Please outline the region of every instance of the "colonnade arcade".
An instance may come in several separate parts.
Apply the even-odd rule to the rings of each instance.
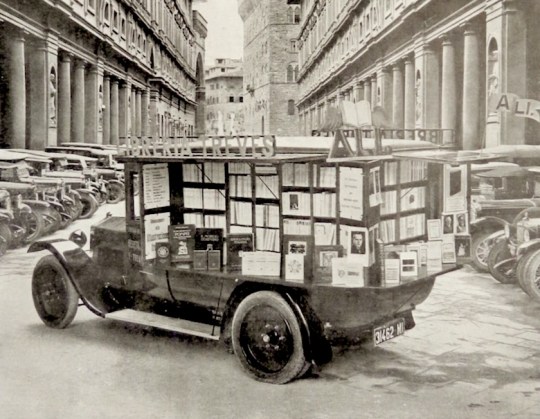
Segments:
[[[190,135],[194,134],[195,114],[195,105],[185,101],[173,92],[159,91],[160,83],[144,82],[145,76],[132,77],[129,71],[120,71],[99,57],[90,56],[71,47],[64,49],[54,34],[42,39],[10,26],[2,30],[0,54],[0,87],[8,94],[0,99],[0,126],[2,147],[42,149],[46,146],[64,142],[82,142],[112,144],[122,144],[128,136],[155,136]]]
[[[304,109],[300,108],[301,122],[305,135],[322,126],[326,110],[329,106],[336,106],[342,100],[356,101],[367,100],[374,106],[378,105],[384,109],[391,126],[398,129],[440,129],[449,130],[443,134],[450,137],[450,130],[456,130],[464,148],[478,148],[482,146],[483,134],[480,129],[485,111],[485,98],[486,90],[483,76],[485,65],[481,57],[484,47],[482,41],[485,37],[484,33],[479,32],[479,25],[464,24],[452,31],[444,34],[429,42],[418,40],[407,50],[380,59],[372,66],[346,83]]]

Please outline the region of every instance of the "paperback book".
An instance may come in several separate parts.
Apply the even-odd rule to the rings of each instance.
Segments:
[[[172,263],[184,263],[193,261],[193,254],[195,242],[195,224],[180,224],[178,225],[173,225],[169,226],[169,239],[171,254],[170,258]]]

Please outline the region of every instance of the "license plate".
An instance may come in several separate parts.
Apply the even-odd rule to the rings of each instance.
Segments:
[[[399,318],[391,321],[381,326],[374,328],[373,333],[373,341],[375,346],[392,339],[400,335],[404,334],[405,328],[405,322],[403,318]]]

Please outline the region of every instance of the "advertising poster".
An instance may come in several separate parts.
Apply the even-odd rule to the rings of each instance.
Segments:
[[[165,207],[170,205],[169,175],[167,166],[166,163],[143,165],[143,179],[144,201],[145,209],[149,209]]]
[[[161,242],[168,241],[168,233],[170,222],[170,215],[169,211],[164,213],[147,215],[145,217],[145,259],[147,260],[156,258],[155,246],[157,242]]]

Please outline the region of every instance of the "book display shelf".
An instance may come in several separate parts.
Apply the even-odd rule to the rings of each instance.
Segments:
[[[306,285],[317,284],[336,286],[393,286],[417,277],[424,271],[434,273],[442,271],[445,264],[455,264],[467,256],[469,235],[467,213],[469,205],[468,167],[475,156],[464,155],[435,147],[411,151],[411,142],[405,144],[406,152],[397,151],[378,156],[331,157],[328,152],[332,139],[311,138],[307,141],[295,143],[284,152],[253,156],[202,155],[172,158],[153,158],[130,164],[142,178],[140,192],[144,199],[139,205],[140,220],[133,220],[131,232],[128,218],[128,234],[137,242],[139,262],[150,263],[162,254],[169,255],[161,264],[174,268],[213,271],[239,276],[264,277]],[[388,140],[387,144],[397,148],[405,140]],[[157,244],[169,247],[168,251],[156,252]],[[313,147],[317,140],[323,146]],[[134,227],[138,222],[141,227],[139,231]]]

